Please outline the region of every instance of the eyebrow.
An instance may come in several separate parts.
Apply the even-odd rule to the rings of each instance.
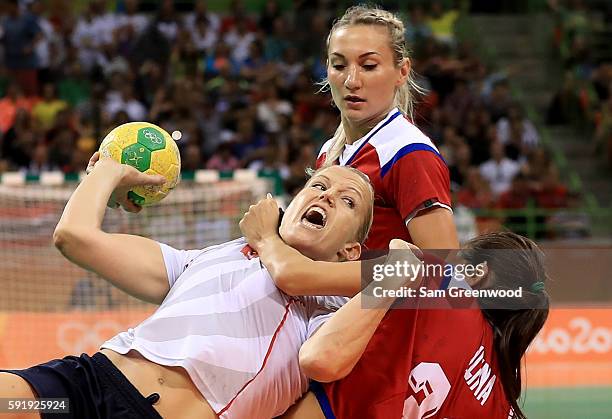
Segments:
[[[356,188],[349,186],[346,189],[353,192],[359,197],[364,200],[365,200],[365,198],[362,193],[357,190]]]
[[[354,192],[357,196],[363,200],[365,200],[365,196],[357,189],[351,186],[348,186],[344,189]],[[330,179],[327,176],[323,175],[318,175],[315,177],[311,178],[310,182],[312,182],[318,178],[323,178],[329,183],[331,183]]]
[[[371,55],[378,55],[380,56],[381,54],[375,51],[368,51],[370,52],[366,52],[358,56],[358,58],[362,58]],[[333,52],[329,55],[337,56],[341,58],[347,58],[342,54],[337,52]]]
[[[320,175],[316,175],[316,177],[311,178],[311,182],[312,181],[316,180],[316,178],[323,178],[329,182],[330,180],[327,176],[319,174]]]

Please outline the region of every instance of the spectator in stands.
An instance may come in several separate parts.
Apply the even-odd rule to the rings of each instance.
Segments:
[[[198,25],[198,22],[203,22],[216,39],[220,29],[220,20],[217,14],[208,10],[207,1],[205,0],[196,0],[194,4],[194,10],[186,15],[184,20],[185,28],[191,31]]]
[[[482,176],[478,168],[476,167],[470,167],[467,171],[464,184],[457,194],[456,197],[456,202],[463,205],[468,208],[475,209],[482,209],[491,208],[494,203],[494,197],[490,185]]]
[[[278,87],[273,84],[264,89],[264,100],[257,105],[257,118],[259,122],[263,124],[265,131],[271,133],[276,133],[280,131],[281,127],[281,118],[288,116],[292,113],[293,109],[289,102],[280,98],[279,95]]]
[[[492,143],[490,149],[491,159],[480,165],[480,170],[481,176],[489,182],[494,196],[499,196],[505,192],[510,188],[512,180],[515,176],[520,171],[520,167],[518,163],[506,157],[504,153],[503,145],[498,141]]]
[[[159,4],[159,8],[154,23],[158,31],[171,43],[177,38],[180,27],[179,19],[175,9],[173,0],[162,0]]]
[[[266,78],[266,73],[269,67],[269,63],[264,54],[264,49],[262,41],[258,39],[250,44],[249,50],[249,54],[239,65],[240,76],[245,79],[257,83]]]
[[[98,82],[92,85],[91,92],[91,96],[78,104],[75,109],[79,119],[91,121],[94,138],[102,138],[103,130],[106,124],[107,115],[104,115],[105,91],[104,85]]]
[[[12,127],[19,109],[23,109],[30,113],[35,100],[32,98],[27,98],[23,96],[22,91],[19,85],[13,82],[9,82],[7,86],[5,96],[0,99],[0,134],[7,132]]]
[[[452,163],[449,163],[449,169],[451,184],[451,189],[458,189],[463,185],[470,167],[471,159],[471,154],[469,146],[464,141],[460,141],[457,145],[453,147],[452,159]]]
[[[499,196],[497,203],[497,207],[501,209],[517,210],[526,208],[532,195],[528,180],[524,174],[518,172],[512,180],[510,188]],[[513,214],[505,218],[506,225],[514,232],[525,235],[527,234],[527,217],[524,215]]]
[[[230,47],[225,43],[220,41],[216,46],[212,54],[210,54],[206,57],[205,66],[205,74],[208,76],[215,76],[221,74],[228,76],[237,72],[240,67],[239,63],[236,62],[230,54]]]
[[[501,79],[494,83],[490,95],[485,100],[485,104],[491,115],[492,121],[496,123],[501,118],[507,116],[509,108],[512,106],[513,102],[510,93],[508,82],[506,79]]]
[[[91,81],[84,73],[81,65],[77,60],[66,62],[63,76],[57,83],[57,89],[58,97],[70,106],[75,107],[89,99],[91,92]]]
[[[149,17],[144,14],[139,12],[139,0],[125,0],[125,13],[119,14],[116,18],[116,23],[113,29],[113,38],[120,43],[132,44],[136,38],[142,34],[149,24]]]
[[[5,134],[1,142],[1,155],[8,163],[8,168],[14,170],[25,170],[29,167],[32,160],[32,154],[38,141],[38,137],[30,114],[24,109],[17,109],[15,115],[14,122]]]
[[[169,60],[171,49],[171,43],[158,27],[165,27],[163,22],[158,26],[156,21],[150,23],[142,34],[136,40],[133,47],[133,53],[130,55],[132,66],[137,67],[146,62],[151,61],[158,64],[163,68],[165,68]],[[170,22],[170,28],[171,26],[173,22]]]
[[[285,19],[281,15],[273,21],[273,31],[265,37],[264,48],[265,57],[270,61],[277,61],[281,60],[287,48],[291,46],[288,40],[288,35],[287,31],[288,25]]]
[[[38,76],[38,81],[44,83],[52,81],[54,75],[65,56],[65,51],[63,41],[57,32],[52,23],[44,14],[46,6],[42,0],[31,0],[27,5],[27,9],[40,28],[40,34],[36,38],[34,49],[36,57]]]
[[[558,180],[558,172],[555,170],[549,170],[544,176],[538,186],[538,188],[534,190],[536,203],[538,207],[549,209],[555,209],[567,207],[568,189]]]
[[[82,166],[72,167],[73,159],[73,155],[77,149],[76,146],[79,138],[79,134],[73,125],[71,110],[63,109],[57,113],[54,126],[46,133],[46,141],[49,146],[49,165],[56,170],[60,170],[66,173],[76,172],[82,170]]]
[[[534,190],[540,189],[545,179],[551,179],[550,174],[553,178],[557,178],[557,171],[553,164],[550,154],[542,148],[536,148],[528,154],[525,162],[521,168],[522,172],[530,182],[530,187]]]
[[[200,148],[197,143],[191,143],[183,148],[183,152],[181,156],[181,170],[188,172],[198,170],[202,168],[202,157]]]
[[[20,86],[23,91],[28,95],[36,95],[38,92],[38,77],[37,72],[39,64],[36,52],[36,44],[42,36],[40,27],[36,17],[29,13],[25,13],[20,10],[18,0],[7,0],[3,2],[7,10],[7,14],[1,21],[1,30],[0,37],[4,52],[4,64],[14,79]]]
[[[94,65],[98,62],[98,58],[101,53],[101,47],[106,43],[112,41],[107,30],[106,21],[103,14],[104,6],[99,0],[89,2],[84,12],[79,18],[72,34],[71,39],[72,44],[76,47],[80,63],[86,72],[90,72],[94,69]]]
[[[186,31],[180,30],[171,52],[169,74],[171,78],[175,80],[183,78],[199,78],[202,72],[201,61],[201,57],[197,50],[190,33]]]
[[[205,16],[198,16],[193,23],[192,26],[187,26],[192,38],[192,41],[199,54],[208,54],[212,52],[218,40],[218,35],[213,25],[211,25]]]
[[[258,24],[259,28],[267,35],[270,35],[274,29],[274,24],[275,20],[281,16],[281,12],[278,0],[267,0],[265,3],[264,8],[260,16]]]
[[[117,113],[122,110],[126,112],[130,121],[141,121],[146,119],[147,113],[145,108],[141,101],[136,98],[133,86],[127,79],[121,86],[121,90],[119,95],[111,95],[107,100],[104,111],[108,114],[110,118],[114,118]]]
[[[474,95],[470,90],[467,83],[467,80],[459,78],[454,81],[454,87],[450,95],[447,95],[443,109],[451,125],[458,127],[463,125],[468,112],[470,110],[476,105],[476,99]]]
[[[27,173],[35,175],[39,175],[44,172],[47,172],[53,170],[49,163],[49,149],[47,145],[42,141],[38,141],[34,147],[31,158],[29,166],[27,168]]]
[[[244,61],[248,57],[250,44],[255,41],[256,35],[248,29],[246,17],[238,16],[235,21],[233,26],[226,33],[223,39],[231,50],[231,55],[234,61],[239,63]]]
[[[286,150],[277,144],[270,144],[260,150],[258,154],[251,162],[248,166],[249,169],[257,171],[272,172],[277,172],[282,180],[290,178],[290,170],[287,164],[285,163],[286,159]]]
[[[432,31],[433,37],[438,41],[443,43],[454,44],[455,40],[454,29],[455,24],[459,16],[459,12],[453,9],[445,11],[441,1],[435,0],[430,3],[431,10],[429,19],[428,20],[428,24]]]
[[[32,109],[32,114],[40,129],[45,131],[49,129],[54,125],[56,116],[58,112],[68,107],[68,104],[64,101],[58,98],[56,94],[56,86],[52,83],[44,83],[42,91],[42,98]]]
[[[425,12],[423,6],[419,4],[414,4],[409,11],[409,21],[406,27],[406,38],[410,45],[417,45],[424,40],[430,38],[432,35],[432,29],[427,21]]]
[[[524,151],[532,149],[538,145],[539,141],[539,136],[533,124],[524,114],[523,110],[517,105],[513,104],[508,110],[508,115],[499,119],[496,125],[497,131],[497,137],[500,142],[505,145],[512,144],[515,136],[520,154],[526,154]]]
[[[238,159],[232,154],[232,149],[231,145],[227,143],[224,143],[219,145],[215,153],[211,157],[208,161],[206,165],[206,169],[212,170],[225,171],[232,171],[237,169],[240,167],[240,163]]]

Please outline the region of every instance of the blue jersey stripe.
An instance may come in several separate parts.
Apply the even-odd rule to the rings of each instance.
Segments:
[[[326,394],[321,384],[322,383],[312,380],[310,382],[310,389],[315,395],[318,401],[322,411],[326,419],[336,419]]]
[[[426,144],[422,143],[414,143],[405,146],[400,149],[391,160],[384,165],[381,169],[381,178],[385,176],[391,169],[396,162],[400,160],[404,156],[415,151],[427,151],[431,152],[435,154],[446,164],[443,158],[438,151],[434,148]]]
[[[347,166],[351,164],[351,163],[361,150],[369,141],[371,138],[383,128],[396,118],[401,115],[401,111],[398,111],[392,115],[380,126],[374,131],[368,135],[367,139],[362,143],[359,147],[347,161],[345,165]]]

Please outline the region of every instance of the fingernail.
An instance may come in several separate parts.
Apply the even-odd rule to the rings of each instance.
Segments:
[[[272,197],[271,193],[267,193],[267,198],[270,198],[271,200]]]

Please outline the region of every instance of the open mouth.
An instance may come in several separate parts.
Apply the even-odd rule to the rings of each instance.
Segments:
[[[361,97],[353,95],[349,95],[344,98],[347,102],[356,103],[366,102],[364,101],[366,100],[361,98]]]
[[[321,229],[326,226],[327,216],[325,210],[317,206],[312,206],[305,212],[301,219],[301,223],[307,227],[315,229]]]

